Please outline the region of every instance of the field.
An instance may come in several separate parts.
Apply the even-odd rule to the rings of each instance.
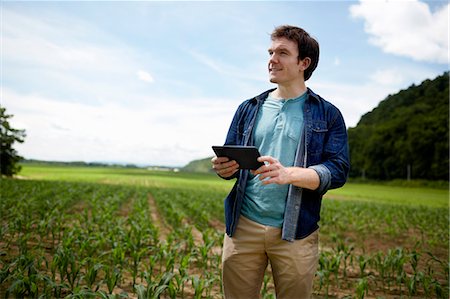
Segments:
[[[0,297],[85,298],[221,298],[221,247],[223,240],[223,200],[232,184],[213,175],[149,171],[144,169],[63,167],[25,164],[19,179],[0,179]],[[449,298],[449,189],[413,188],[372,184],[348,183],[344,188],[330,191],[323,201],[320,234],[321,256],[314,283],[314,298]],[[261,298],[275,298],[269,266],[261,293]]]

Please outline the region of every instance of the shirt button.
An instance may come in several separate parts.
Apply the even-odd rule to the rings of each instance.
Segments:
[[[295,208],[295,210],[299,210],[299,205],[296,205]]]

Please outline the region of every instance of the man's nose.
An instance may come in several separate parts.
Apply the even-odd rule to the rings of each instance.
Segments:
[[[277,63],[278,61],[278,56],[274,53],[270,55],[269,62],[272,63]]]

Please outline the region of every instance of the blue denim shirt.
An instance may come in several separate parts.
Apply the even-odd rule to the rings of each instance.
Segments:
[[[317,190],[310,190],[290,185],[287,198],[282,231],[282,239],[289,241],[305,238],[317,229],[320,218],[320,212],[322,196],[330,189],[340,187],[345,184],[350,166],[348,150],[347,131],[342,115],[338,109],[308,88],[308,97],[305,102],[304,109],[304,129],[302,133],[302,138],[297,149],[294,166],[313,168],[319,174],[320,184]],[[245,101],[238,107],[229,129],[225,143],[227,145],[253,145],[253,131],[257,113],[259,108],[273,89],[271,89],[255,97]],[[231,191],[225,200],[225,215],[226,233],[232,238],[237,226],[249,172],[248,170],[240,170],[231,178],[238,178]]]

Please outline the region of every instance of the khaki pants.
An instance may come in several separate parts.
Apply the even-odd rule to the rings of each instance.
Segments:
[[[222,259],[223,273],[223,287],[225,299],[254,299],[259,298],[265,270],[270,260],[275,286],[277,299],[306,299],[311,297],[314,276],[317,268],[319,256],[318,251],[318,229],[306,238],[292,242],[288,242],[281,239],[281,229],[262,225],[241,216],[235,233],[231,239],[225,234]]]

